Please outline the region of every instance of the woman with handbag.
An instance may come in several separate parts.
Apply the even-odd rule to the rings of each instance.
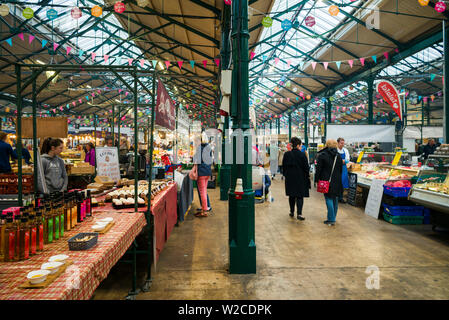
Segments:
[[[338,198],[342,192],[343,188],[342,183],[342,162],[337,150],[338,144],[336,140],[329,139],[325,144],[325,148],[318,152],[317,157],[315,180],[318,184],[317,189],[318,192],[324,193],[324,195],[328,212],[327,215],[327,220],[323,222],[331,227],[335,225],[338,207]]]
[[[290,217],[294,217],[295,202],[297,207],[297,220],[306,220],[302,215],[303,199],[305,197],[309,197],[310,182],[309,173],[309,167],[307,159],[304,153],[300,151],[301,141],[298,137],[291,138],[292,150],[285,152],[282,163],[283,173],[285,180],[285,190],[286,194],[289,198],[290,210]]]
[[[209,209],[208,202],[207,186],[209,178],[212,174],[211,165],[213,161],[212,149],[210,145],[203,140],[194,157],[194,162],[195,164],[192,170],[189,174],[190,179],[197,181],[197,187],[200,194],[201,211],[196,213],[195,216],[200,217],[207,217]]]

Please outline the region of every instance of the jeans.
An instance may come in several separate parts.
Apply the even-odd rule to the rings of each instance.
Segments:
[[[302,215],[303,202],[303,198],[301,197],[294,197],[290,196],[289,198],[290,210],[291,213],[294,213],[295,206],[295,202],[296,202],[297,210],[297,215]]]
[[[199,176],[197,180],[197,185],[200,195],[203,212],[208,210],[207,203],[207,195],[208,197],[207,190],[207,186],[209,178],[209,176]]]
[[[325,196],[325,200],[328,212],[327,217],[327,221],[334,222],[336,221],[337,212],[338,208],[338,196],[330,197]]]

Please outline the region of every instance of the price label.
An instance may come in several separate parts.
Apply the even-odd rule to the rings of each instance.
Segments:
[[[396,152],[395,156],[392,162],[393,167],[394,166],[398,165],[398,163],[402,155],[402,152]]]
[[[361,151],[361,152],[358,157],[357,160],[356,164],[357,163],[360,163],[363,157],[364,153],[364,151]]]

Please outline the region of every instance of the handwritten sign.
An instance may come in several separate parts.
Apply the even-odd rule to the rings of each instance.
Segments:
[[[402,152],[396,152],[395,156],[392,162],[393,167],[394,166],[398,165],[400,159],[402,155]]]
[[[357,162],[355,163],[360,163],[363,157],[364,153],[364,151],[362,151],[359,155],[357,159]]]
[[[378,219],[379,215],[379,211],[383,194],[383,186],[386,181],[387,180],[373,179],[368,196],[367,202],[365,208],[365,214],[366,214],[375,218]]]
[[[348,200],[347,200],[350,205],[356,206],[357,188],[357,174],[352,173],[348,173],[349,186],[348,193]]]
[[[120,172],[119,165],[117,147],[96,147],[96,153],[97,175],[102,176],[107,176],[111,178],[111,180],[116,181],[120,180]]]

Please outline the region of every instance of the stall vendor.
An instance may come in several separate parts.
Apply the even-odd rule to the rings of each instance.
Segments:
[[[341,157],[343,163],[342,170],[342,182],[344,190],[349,188],[349,184],[348,173],[346,163],[347,165],[350,161],[349,151],[345,148],[344,147],[345,142],[344,138],[338,138],[337,140],[338,146],[337,150]],[[339,202],[343,203],[347,203],[346,202],[343,198],[343,194],[342,193],[339,197]]]
[[[89,142],[86,146],[86,151],[85,162],[89,163],[91,166],[95,166],[95,148],[92,142]]]

